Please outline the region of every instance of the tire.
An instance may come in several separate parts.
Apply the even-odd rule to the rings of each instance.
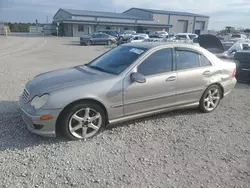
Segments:
[[[90,41],[86,41],[88,42],[86,43],[88,47],[89,46],[92,45],[92,41],[88,40]]]
[[[107,121],[104,109],[99,105],[93,102],[83,102],[81,103],[75,104],[66,109],[61,116],[59,128],[62,135],[63,136],[70,140],[73,140],[88,139],[92,137],[97,135],[105,126]],[[88,120],[84,121],[84,117],[86,114],[86,109],[89,109],[89,114],[90,118],[92,118],[97,117],[99,112],[99,119],[97,119],[91,122],[96,126],[94,126],[89,124]],[[82,134],[84,129],[86,134]],[[76,129],[75,133],[74,129]],[[95,129],[91,128],[94,127]]]
[[[209,113],[215,110],[218,106],[221,100],[222,96],[222,92],[221,88],[217,85],[211,85],[206,89],[201,98],[199,104],[199,108],[201,112],[205,113]],[[214,91],[218,91],[217,93]],[[210,109],[209,107],[210,105]]]
[[[107,43],[109,46],[112,45],[112,41],[109,40]]]

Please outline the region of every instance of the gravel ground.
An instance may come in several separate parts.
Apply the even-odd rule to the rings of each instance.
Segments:
[[[238,84],[233,92],[223,100],[217,110],[209,114],[202,114],[195,110],[186,110],[171,112],[110,127],[91,140],[66,142],[62,140],[43,138],[28,132],[21,118],[17,105],[18,97],[21,93],[26,82],[38,73],[59,68],[85,63],[108,49],[108,46],[95,46],[87,47],[78,45],[75,38],[34,37],[30,38],[20,37],[0,37],[0,166],[0,187],[13,188],[20,187],[44,187],[48,188],[57,187],[86,187],[145,188],[200,187],[208,188],[223,187],[227,188],[234,187],[250,187],[250,181],[250,103],[250,85]]]

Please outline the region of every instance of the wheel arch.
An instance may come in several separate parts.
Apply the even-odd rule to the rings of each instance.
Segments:
[[[213,85],[218,85],[216,86],[220,87],[222,93],[220,94],[222,95],[221,98],[225,97],[224,96],[224,89],[222,85],[218,82],[214,83],[210,85],[209,86],[209,87]]]
[[[203,91],[202,96],[204,92],[211,86],[216,85],[220,88],[222,93],[220,94],[222,94],[221,99],[224,97],[224,89],[222,85],[218,82],[214,82],[216,83],[212,83],[206,87],[207,88]]]
[[[62,117],[66,111],[68,109],[74,105],[78,103],[89,102],[91,102],[97,104],[103,109],[105,113],[107,123],[106,121],[107,124],[108,120],[109,122],[107,109],[103,103],[96,99],[90,98],[85,98],[83,99],[79,99],[72,102],[65,106],[60,113],[56,121],[56,133],[58,133],[60,125],[60,120],[61,122]]]

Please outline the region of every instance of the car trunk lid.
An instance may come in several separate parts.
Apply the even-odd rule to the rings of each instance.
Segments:
[[[200,35],[197,40],[200,46],[212,52],[213,53],[221,53],[225,51],[225,50],[222,43],[219,38],[213,35],[209,34],[203,34],[205,35]]]

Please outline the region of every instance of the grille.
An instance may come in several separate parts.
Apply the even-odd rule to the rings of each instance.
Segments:
[[[27,89],[24,89],[23,93],[22,94],[22,98],[25,103],[27,103],[29,98],[29,91],[28,93]]]

